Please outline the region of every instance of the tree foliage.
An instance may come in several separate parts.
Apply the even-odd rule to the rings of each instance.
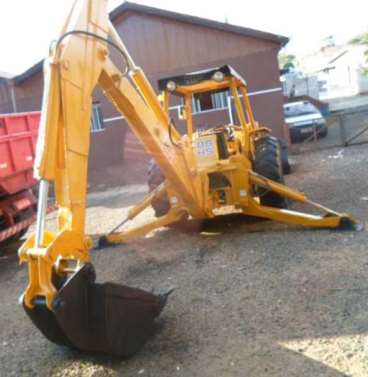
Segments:
[[[368,45],[368,32],[364,33],[363,33],[357,36],[350,41],[351,44],[363,44]]]
[[[364,52],[366,60],[365,67],[364,65],[363,70],[364,74],[368,76],[368,36],[368,32],[364,33],[363,33],[355,37],[355,38],[350,41],[350,43],[355,44],[365,45],[367,48],[367,50]]]
[[[292,54],[280,53],[278,59],[279,57],[279,65],[280,69],[291,69],[296,68],[297,64],[297,60],[295,55]]]

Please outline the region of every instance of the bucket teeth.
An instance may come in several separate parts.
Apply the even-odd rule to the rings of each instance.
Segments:
[[[139,289],[112,283],[99,284],[94,282],[94,270],[92,264],[86,264],[77,271],[60,289],[54,299],[52,311],[48,310],[43,300],[36,300],[32,309],[25,307],[26,312],[34,323],[49,340],[55,343],[75,348],[83,351],[103,353],[120,356],[130,356],[137,352],[154,332],[154,321],[163,309],[172,290],[160,295],[156,295]]]

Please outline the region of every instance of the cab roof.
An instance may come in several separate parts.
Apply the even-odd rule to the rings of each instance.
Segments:
[[[160,91],[166,91],[168,82],[173,82],[177,85],[174,93],[180,94],[200,92],[211,90],[217,90],[228,87],[230,80],[225,80],[228,79],[235,78],[239,85],[246,85],[245,81],[237,71],[229,65],[224,65],[222,66],[213,68],[189,73],[182,75],[168,77],[158,80],[158,87]],[[217,72],[221,72],[224,76],[224,82],[215,81],[213,77]]]

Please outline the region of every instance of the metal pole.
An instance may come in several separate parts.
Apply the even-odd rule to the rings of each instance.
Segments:
[[[41,180],[40,182],[38,203],[37,218],[35,240],[35,247],[38,248],[42,247],[44,239],[44,234],[46,214],[47,208],[48,197],[49,185],[49,181]]]
[[[234,125],[233,112],[232,114],[231,99],[232,99],[231,95],[228,95],[227,99],[228,113],[229,111],[230,124]]]
[[[342,146],[347,146],[346,135],[345,121],[345,117],[343,114],[339,114],[338,118],[339,120],[340,134]]]
[[[12,81],[10,85],[9,83],[9,88],[10,94],[13,110],[14,113],[18,112],[17,111],[17,105],[15,93],[14,82]]]

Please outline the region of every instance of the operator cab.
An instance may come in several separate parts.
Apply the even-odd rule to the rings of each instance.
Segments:
[[[170,114],[170,101],[178,103],[179,97],[179,120],[184,120],[186,128],[185,133],[194,144],[196,149],[198,167],[206,168],[223,160],[227,160],[231,156],[242,152],[243,148],[248,149],[252,147],[245,141],[249,139],[249,134],[257,125],[254,120],[247,93],[245,80],[228,64],[223,66],[165,78],[158,80],[158,86],[161,93],[160,98],[166,112]],[[226,94],[221,98],[222,110],[227,110],[230,119],[228,124],[223,124],[219,126],[202,128],[194,124],[195,114],[202,114],[195,111],[196,102],[206,94],[210,96],[217,93]],[[234,109],[230,106],[234,103]]]

